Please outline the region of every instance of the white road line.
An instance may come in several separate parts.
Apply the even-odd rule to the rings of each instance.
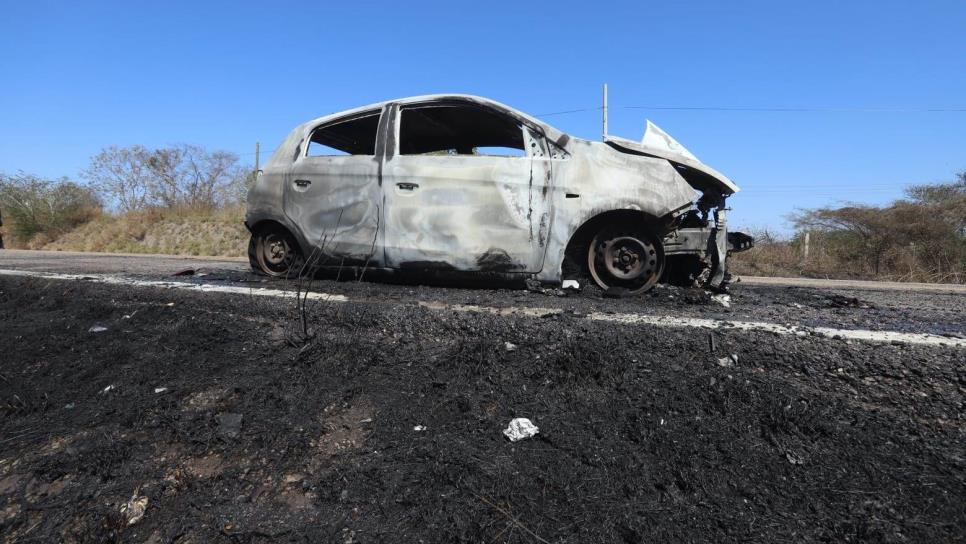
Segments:
[[[966,348],[966,339],[946,337],[932,334],[831,328],[825,327],[802,327],[772,323],[634,314],[617,314],[595,312],[585,315],[584,319],[630,325],[646,325],[660,327],[752,331],[804,337],[809,335],[882,343],[898,342],[912,344]],[[282,298],[295,298],[295,291],[250,287],[241,287],[166,281],[143,280],[109,275],[92,274],[86,275],[0,269],[0,276],[16,276],[58,280],[83,280],[102,284],[141,287],[156,287],[210,293],[221,293]],[[431,301],[418,301],[419,306],[436,311],[450,311],[533,317],[564,313],[561,309],[525,307],[496,307],[454,304]],[[343,295],[309,292],[308,299],[344,303],[350,300]],[[357,300],[364,303],[372,301]]]
[[[263,288],[243,287],[185,283],[186,282],[144,280],[107,275],[93,274],[67,274],[4,269],[0,269],[0,275],[31,277],[59,280],[84,280],[97,283],[138,287],[153,287],[213,293],[222,293],[283,298],[296,298],[296,291]],[[313,292],[304,294],[308,300],[323,300],[333,302],[347,302],[348,298],[343,295],[337,295]]]

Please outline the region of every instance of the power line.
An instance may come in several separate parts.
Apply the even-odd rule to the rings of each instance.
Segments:
[[[951,107],[935,108],[871,108],[867,107],[845,108],[784,107],[729,107],[707,106],[618,106],[622,109],[640,109],[663,110],[692,111],[752,112],[802,113],[962,113],[966,112],[966,108]]]
[[[705,111],[738,112],[787,113],[966,113],[966,107],[911,108],[883,108],[861,107],[835,108],[800,107],[739,107],[717,106],[644,106],[627,105],[623,106],[610,106],[608,109],[642,110],[679,111]],[[595,111],[601,111],[604,107],[597,107],[568,110],[537,114],[534,117],[543,117]]]

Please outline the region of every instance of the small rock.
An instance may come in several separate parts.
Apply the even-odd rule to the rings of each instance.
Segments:
[[[106,394],[115,389],[115,385],[111,384],[107,386],[101,391],[101,394]]]
[[[89,334],[90,333],[97,333],[104,332],[108,330],[108,328],[98,324],[96,324],[92,326],[88,329]]]
[[[422,425],[417,425],[412,429],[416,432],[421,432],[426,431],[426,426]]]
[[[731,302],[730,304],[731,299],[730,295],[723,294],[712,295],[711,299],[726,308],[730,308]]]
[[[506,343],[505,341],[505,347],[506,351],[510,352],[518,350],[518,346],[512,343],[507,341]]]
[[[165,387],[157,387],[153,390],[155,394],[159,394],[163,393],[167,391],[167,388]]]

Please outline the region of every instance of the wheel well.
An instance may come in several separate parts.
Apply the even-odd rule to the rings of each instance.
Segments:
[[[300,239],[285,225],[275,220],[269,219],[264,219],[250,226],[246,225],[253,236],[262,233],[272,230],[279,230],[291,236],[298,246],[298,249],[305,254],[305,249],[302,245]]]
[[[624,223],[642,226],[649,230],[660,240],[661,236],[660,228],[661,220],[647,213],[635,210],[612,210],[598,214],[584,222],[572,235],[565,250],[562,268],[563,279],[589,274],[586,255],[590,243],[594,236],[604,225]]]

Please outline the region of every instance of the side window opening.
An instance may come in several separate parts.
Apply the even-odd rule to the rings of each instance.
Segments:
[[[345,121],[341,121],[316,128],[311,136],[307,152],[308,157],[318,156],[374,155],[380,113],[373,113]]]
[[[440,155],[526,157],[527,153],[524,143],[523,128],[516,120],[504,114],[483,107],[456,105],[435,105],[403,108],[401,114],[400,137],[400,153],[404,155]]]

